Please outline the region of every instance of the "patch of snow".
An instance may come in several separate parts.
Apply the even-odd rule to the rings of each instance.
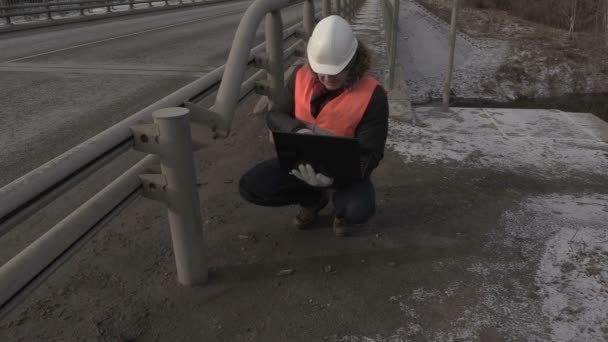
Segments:
[[[79,11],[74,10],[70,11],[71,10],[65,10],[67,11],[60,12],[56,12],[52,14],[53,19],[62,19],[78,17],[81,15]]]
[[[163,1],[160,1],[156,2],[152,2],[150,3],[151,7],[161,7],[166,6],[166,3]]]
[[[341,342],[383,342],[430,341],[435,342],[480,340],[481,333],[490,327],[506,340],[552,342],[604,341],[608,335],[608,231],[605,226],[608,221],[608,194],[587,194],[565,195],[553,194],[526,199],[513,208],[503,213],[499,221],[499,227],[491,232],[484,247],[487,258],[472,260],[466,268],[476,286],[459,283],[443,284],[433,288],[417,288],[407,293],[390,296],[388,302],[398,305],[403,315],[404,326],[390,335],[362,336],[349,336],[334,339]],[[430,307],[458,307],[460,311],[451,313],[449,318],[436,317],[425,308]],[[436,262],[436,269],[462,268],[463,260]],[[459,304],[450,306],[453,300]]]
[[[535,281],[540,290],[543,314],[548,320],[552,332],[551,341],[600,341],[608,338],[608,231],[605,226],[608,221],[608,194],[583,194],[578,196],[565,196],[555,195],[529,199],[518,208],[505,214],[503,221],[505,232],[496,234],[494,242],[508,246],[519,245],[525,256],[534,260],[538,260]]]
[[[442,97],[448,62],[449,32],[449,25],[439,18],[433,15],[414,0],[401,1],[399,24],[400,29],[399,42],[399,57],[404,69],[412,104],[423,104]],[[470,98],[476,98],[485,90],[481,88],[489,76],[491,80],[501,64],[508,49],[507,44],[496,40],[488,39],[474,39],[463,34],[457,36],[452,85],[452,89],[459,97]],[[497,94],[493,97],[489,95],[490,99],[499,100],[503,98],[502,94]]]
[[[128,5],[120,5],[116,6],[112,6],[112,11],[115,12],[126,11],[130,9],[130,6]]]
[[[104,8],[96,8],[88,9],[88,13],[95,14],[100,14],[107,13],[107,8],[103,7]]]
[[[479,109],[453,108],[449,114],[442,114],[435,108],[416,108],[416,113],[421,122],[417,127],[394,120],[390,122],[390,132],[387,144],[401,155],[406,163],[422,161],[431,162],[457,162],[463,166],[500,169],[521,173],[535,174],[542,177],[564,177],[578,173],[607,175],[608,166],[608,145],[577,125],[572,124],[568,115],[559,111]]]
[[[552,212],[548,216],[558,217],[562,222],[556,234],[548,241],[537,276],[537,284],[541,287],[543,296],[543,311],[550,319],[555,341],[590,341],[608,336],[608,232],[605,225],[608,220],[607,197],[589,197],[581,199],[574,199],[569,205],[556,197],[544,205]],[[570,212],[577,212],[579,217],[575,220],[570,217],[563,217],[564,206]]]
[[[37,15],[19,16],[11,17],[11,20],[13,24],[20,24],[34,22],[38,22],[47,21],[48,19],[45,13],[41,15]]]

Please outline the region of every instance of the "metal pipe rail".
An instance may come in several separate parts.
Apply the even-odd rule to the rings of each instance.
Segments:
[[[138,150],[157,155],[146,157],[51,229],[41,237],[0,268],[0,316],[4,314],[54,270],[60,262],[82,245],[85,237],[107,221],[129,199],[141,191],[145,197],[163,201],[168,208],[179,282],[188,286],[207,282],[207,273],[204,243],[193,243],[202,239],[202,228],[193,165],[193,145],[200,144],[196,137],[190,137],[190,123],[205,125],[215,131],[223,131],[228,134],[237,103],[253,90],[264,90],[273,98],[280,95],[284,80],[283,64],[287,58],[296,53],[298,44],[293,44],[284,51],[283,40],[298,34],[306,39],[312,32],[316,15],[313,0],[256,0],[248,9],[240,23],[226,64],[201,78],[138,112],[52,160],[8,185],[0,189],[0,237],[23,219],[52,201],[63,192],[131,146]],[[280,9],[305,1],[303,21],[283,31]],[[189,101],[218,84],[219,88],[215,103],[209,110]],[[265,15],[266,19],[266,42],[252,48],[256,31]],[[163,173],[155,175],[143,175],[144,170],[159,159]],[[341,14],[352,14],[362,0],[347,0]],[[246,69],[253,62],[260,70],[243,82]],[[329,0],[323,0],[322,17],[330,14]],[[266,88],[260,81],[267,74],[271,84]],[[152,116],[154,111],[154,124],[141,125]]]
[[[225,68],[224,64],[204,76],[143,109],[113,126],[106,129],[92,138],[69,150],[0,189],[0,237],[31,215],[77,184],[73,179],[81,180],[111,160],[103,157],[116,150],[122,145],[129,144],[126,148],[130,147],[132,143],[132,138],[129,128],[134,125],[150,119],[152,112],[162,108],[180,106],[221,83]],[[254,47],[247,57],[248,66],[254,61],[255,55],[261,53],[265,48],[265,42]],[[283,32],[283,40],[295,36],[302,22],[293,25]],[[251,83],[247,87],[252,88]],[[126,150],[124,145],[122,151]]]
[[[239,25],[227,60],[225,72],[213,107],[214,111],[221,121],[222,127],[228,135],[236,104],[231,98],[231,94],[238,93],[239,85],[243,82],[244,72],[247,65],[247,55],[253,44],[255,31],[265,16],[270,25],[280,25],[280,16],[274,16],[270,14],[287,6],[305,1],[314,8],[313,0],[256,0],[246,11]],[[339,0],[334,2],[334,11],[343,15],[360,6],[362,0],[345,0],[347,4],[342,11]],[[273,81],[272,88],[283,89],[283,78],[282,69],[276,64],[270,72]],[[274,36],[267,31],[267,45],[275,52],[273,45],[281,43]],[[305,27],[314,27],[313,19],[305,10],[304,19]],[[329,8],[328,4],[323,6],[324,11]],[[273,96],[279,96],[276,92]],[[328,0],[323,0],[325,4]]]

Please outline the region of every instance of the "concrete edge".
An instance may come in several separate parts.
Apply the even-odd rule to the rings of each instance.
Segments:
[[[233,2],[244,2],[249,0],[212,0],[208,1],[177,5],[172,5],[155,8],[140,9],[109,13],[92,15],[90,16],[61,19],[56,19],[48,20],[44,22],[23,24],[14,24],[0,30],[0,35],[7,33],[16,32],[33,29],[85,22],[132,15],[145,14],[156,12],[173,10],[194,7],[211,5],[220,3]]]
[[[392,89],[389,90],[387,95],[389,104],[389,117],[404,122],[416,125],[417,119],[413,110],[411,103],[408,86],[405,77],[405,72],[403,67],[399,61],[399,51],[396,52],[395,73],[394,78],[395,82]]]

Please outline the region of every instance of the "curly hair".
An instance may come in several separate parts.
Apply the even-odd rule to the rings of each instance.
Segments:
[[[349,63],[344,70],[348,72],[343,88],[348,90],[352,88],[357,82],[363,78],[366,73],[370,70],[371,66],[371,56],[366,46],[359,40],[357,40],[358,43],[356,51],[353,57]],[[314,73],[307,59],[305,65]]]
[[[358,40],[358,44],[357,49],[354,56],[345,69],[348,73],[346,79],[344,87],[345,89],[349,89],[353,87],[358,81],[362,79],[365,74],[370,70],[371,66],[371,57],[369,52],[366,46],[362,42]]]

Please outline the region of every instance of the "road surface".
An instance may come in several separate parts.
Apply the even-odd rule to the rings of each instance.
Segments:
[[[213,5],[131,16],[17,32],[0,36],[0,147],[0,186],[6,184],[117,122],[187,84],[224,63],[228,55],[237,26],[250,1],[236,1]],[[297,5],[283,11],[284,28],[301,19],[301,5]],[[260,26],[257,39],[261,43],[264,25]]]

